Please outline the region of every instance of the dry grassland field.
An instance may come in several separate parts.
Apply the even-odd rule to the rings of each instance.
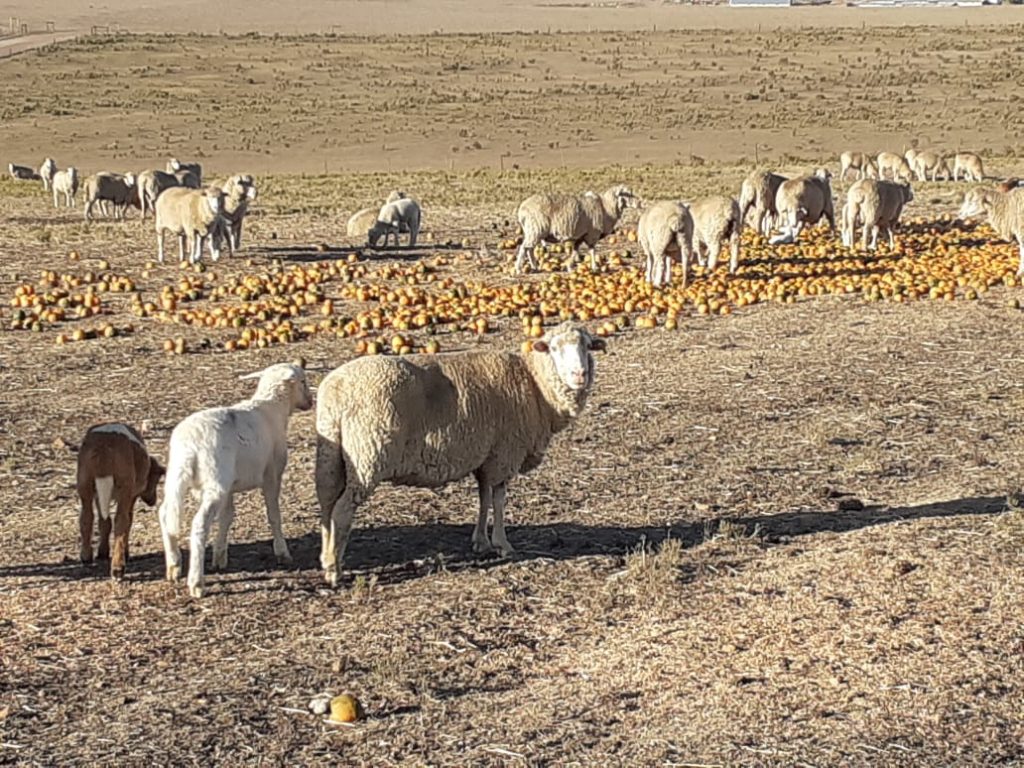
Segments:
[[[1024,17],[1010,9],[871,11],[833,8],[753,13],[646,5],[608,10],[453,4],[431,15],[429,3],[303,3],[286,17],[277,3],[220,3],[225,34],[195,35],[205,3],[104,6],[74,2],[0,8],[78,31],[119,19],[126,32],[64,41],[0,61],[1,160],[38,167],[45,155],[87,173],[162,168],[168,157],[202,161],[207,180],[251,172],[259,188],[240,252],[199,268],[157,263],[152,220],[83,220],[82,207],[55,209],[39,183],[0,178],[0,766],[338,765],[509,766],[1024,766],[1024,514],[1017,499],[1024,474],[1024,319],[1017,249],[980,220],[957,219],[966,182],[917,182],[894,247],[852,251],[821,227],[794,245],[773,245],[747,228],[738,273],[695,268],[689,286],[647,287],[633,209],[599,246],[600,270],[563,270],[565,255],[549,248],[534,274],[513,275],[517,203],[538,190],[583,191],[625,182],[645,201],[738,193],[754,163],[793,177],[824,164],[837,176],[840,150],[970,149],[984,155],[988,185],[1024,172]],[[209,571],[204,599],[166,582],[158,514],[139,504],[125,581],[111,581],[108,563],[80,564],[74,452],[90,424],[114,419],[145,427],[148,448],[164,461],[172,428],[192,411],[249,397],[255,384],[238,376],[303,356],[312,382],[368,349],[511,350],[569,317],[607,340],[585,412],[553,442],[542,465],[509,485],[510,557],[473,555],[470,538],[478,501],[472,479],[431,491],[383,486],[359,509],[340,587],[327,588],[320,568],[313,412],[293,416],[281,507],[294,565],[277,565],[259,493],[238,495],[227,571]],[[348,216],[400,187],[423,203],[425,228],[416,247],[370,249],[344,231]],[[311,699],[345,693],[359,697],[366,717],[343,726],[310,711]],[[838,212],[851,181],[832,179]]]

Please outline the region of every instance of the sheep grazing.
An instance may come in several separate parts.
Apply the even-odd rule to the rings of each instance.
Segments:
[[[379,208],[364,208],[352,215],[348,220],[346,226],[346,233],[349,238],[358,239],[366,241],[369,232],[373,227],[377,221],[377,217],[379,212]]]
[[[962,174],[965,181],[979,183],[984,180],[984,173],[982,159],[978,154],[969,152],[961,152],[955,154],[954,158],[953,173],[953,180],[957,182]]]
[[[673,256],[679,259],[683,274],[682,287],[687,285],[692,248],[694,224],[687,205],[677,201],[660,201],[652,204],[643,211],[638,222],[638,239],[646,257],[645,280],[656,288],[671,283],[671,267]]]
[[[123,219],[127,207],[132,204],[133,200],[138,200],[135,185],[136,179],[133,173],[122,174],[110,172],[101,172],[85,178],[83,187],[86,203],[84,216],[86,221],[91,221],[93,208],[98,202],[109,202],[114,206],[114,219]]]
[[[878,178],[878,170],[875,161],[870,155],[860,152],[844,151],[840,156],[840,180],[845,180],[850,170],[855,171],[857,180],[868,178]]]
[[[46,157],[40,167],[38,174],[43,184],[44,191],[50,191],[54,175],[57,171],[57,164],[52,158]]]
[[[523,232],[523,240],[518,250],[515,265],[515,273],[521,273],[524,261],[528,261],[532,270],[537,268],[535,251],[540,242],[572,243],[573,257],[568,263],[569,270],[576,263],[578,246],[585,242],[590,252],[591,268],[596,270],[597,265],[595,248],[600,239],[612,233],[626,207],[636,207],[636,198],[628,186],[615,184],[600,195],[589,193],[579,196],[544,194],[533,195],[520,204],[516,215]]]
[[[384,247],[387,247],[389,236],[394,236],[395,246],[399,246],[399,232],[409,232],[409,246],[414,247],[420,230],[422,213],[419,204],[411,198],[402,197],[385,204],[381,207],[374,223],[367,233],[367,242],[372,247],[376,247],[381,237],[384,236]]]
[[[312,409],[313,402],[303,365],[283,363],[270,366],[262,371],[241,378],[259,378],[254,397],[231,406],[207,409],[188,416],[175,427],[170,437],[165,497],[159,511],[166,561],[166,578],[173,582],[179,578],[181,559],[179,537],[181,512],[190,493],[198,494],[199,506],[191,526],[188,586],[192,597],[202,597],[205,591],[204,560],[206,546],[214,520],[218,520],[218,531],[213,550],[213,567],[223,569],[227,566],[227,536],[234,514],[233,494],[258,488],[262,490],[273,538],[273,550],[279,562],[288,563],[291,558],[282,530],[279,500],[282,478],[287,461],[287,426],[293,411]]]
[[[933,150],[924,150],[917,153],[911,165],[918,181],[926,181],[930,175],[932,183],[936,181],[939,174],[943,175],[944,180],[949,181],[952,176],[947,160],[940,152]]]
[[[202,166],[198,163],[184,163],[179,161],[175,158],[170,158],[166,165],[166,172],[170,174],[176,174],[182,172],[191,172],[194,176],[196,180],[196,188],[202,185]]]
[[[318,387],[316,485],[321,510],[322,564],[327,582],[336,586],[356,509],[381,482],[420,487],[439,487],[473,474],[479,486],[479,513],[471,541],[478,553],[496,547],[507,556],[514,551],[505,534],[504,516],[507,482],[539,465],[552,438],[582,412],[593,384],[595,364],[590,351],[604,348],[604,342],[577,325],[565,322],[534,343],[532,351],[521,353],[473,352],[445,355],[357,358],[332,371]],[[494,527],[489,543],[486,533],[488,514],[493,506]]]
[[[887,172],[893,181],[910,181],[914,178],[914,174],[910,164],[906,158],[895,153],[889,152],[880,152],[876,159],[879,179],[885,179]]]
[[[140,498],[149,506],[155,506],[158,484],[165,471],[156,459],[150,457],[141,434],[129,425],[118,423],[107,423],[94,426],[87,431],[78,453],[76,488],[81,501],[80,522],[80,558],[83,563],[93,562],[92,540],[95,511],[99,519],[99,545],[97,555],[100,560],[111,559],[111,576],[118,579],[123,578],[128,557],[129,534],[136,502]],[[111,527],[114,535],[113,558],[109,557]],[[111,504],[116,506],[111,516]]]
[[[155,211],[155,226],[158,248],[158,260],[163,263],[165,235],[168,231],[179,237],[179,261],[185,261],[184,251],[187,239],[190,249],[189,259],[193,264],[200,261],[204,243],[210,237],[212,258],[216,261],[220,255],[220,240],[214,236],[224,207],[224,191],[214,186],[203,190],[195,190],[182,187],[173,187],[163,192],[156,200]]]
[[[831,231],[835,231],[835,220],[829,172],[819,168],[814,175],[800,177],[784,182],[779,188],[776,198],[776,205],[786,238],[794,243],[805,225],[814,225],[824,216],[829,223]]]
[[[844,207],[842,237],[845,246],[853,247],[855,222],[859,218],[863,223],[863,248],[876,249],[879,231],[883,227],[888,234],[890,249],[895,246],[893,227],[897,225],[904,206],[914,199],[910,184],[866,179],[854,183],[847,192],[847,203]],[[870,230],[871,235],[870,246],[868,238]]]
[[[73,167],[57,171],[51,179],[51,187],[53,196],[54,208],[60,207],[59,199],[63,194],[64,200],[65,207],[74,207],[75,203],[75,198],[79,188],[79,179],[77,170]]]
[[[725,241],[730,242],[730,274],[736,274],[740,252],[740,243],[743,221],[737,201],[728,196],[714,196],[696,201],[689,205],[689,211],[693,220],[694,248],[702,266],[706,264],[708,270],[714,270],[717,266],[719,254]],[[706,260],[703,253],[704,249],[707,253]]]
[[[15,180],[26,181],[36,181],[40,180],[40,176],[31,168],[10,163],[8,167],[10,176]]]
[[[1018,276],[1024,276],[1024,188],[1019,186],[1007,191],[997,188],[978,188],[970,190],[966,193],[959,215],[961,219],[985,214],[987,221],[1002,239],[1012,242],[1015,238],[1019,247],[1019,261]]]
[[[788,179],[780,175],[764,171],[753,171],[742,183],[739,203],[742,220],[745,221],[750,210],[754,210],[754,228],[757,233],[767,235],[775,224],[778,214],[775,204],[778,188]]]

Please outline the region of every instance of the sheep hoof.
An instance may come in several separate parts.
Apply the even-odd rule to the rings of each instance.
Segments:
[[[332,587],[338,587],[338,575],[337,571],[333,568],[326,569],[324,574],[324,578],[327,584]]]
[[[515,549],[507,541],[502,543],[496,543],[495,547],[502,557],[510,558],[515,555]]]
[[[287,549],[281,553],[276,553],[276,557],[278,565],[290,565],[293,563],[293,559],[288,550]]]
[[[473,542],[473,551],[478,554],[488,554],[494,551],[490,542],[485,539],[475,540]]]
[[[124,567],[119,569],[113,569],[111,572],[111,576],[112,580],[116,582],[120,582],[124,580],[125,575],[125,571]]]
[[[205,593],[205,588],[203,584],[196,584],[194,585],[189,585],[189,591],[190,595],[194,598],[202,598]]]
[[[80,552],[80,559],[81,563],[85,564],[89,564],[93,562],[93,553],[91,549],[82,549]]]
[[[97,551],[97,559],[101,561],[106,561],[110,559],[110,555],[108,550],[102,548]]]
[[[168,565],[166,569],[166,580],[170,582],[175,582],[179,580],[180,576],[180,566],[174,565]]]
[[[226,548],[223,550],[214,550],[212,558],[212,568],[220,570],[226,570],[228,562],[228,553]]]

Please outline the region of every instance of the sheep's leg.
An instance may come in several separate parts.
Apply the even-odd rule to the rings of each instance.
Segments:
[[[877,250],[877,243],[880,227],[876,222],[871,228],[871,234],[872,232],[871,240],[869,248],[871,250]]]
[[[218,495],[204,494],[202,502],[193,520],[190,541],[190,561],[187,581],[190,594],[196,598],[202,598],[205,592],[205,579],[204,575],[206,546],[214,520],[219,517],[222,508],[230,499],[230,491]]]
[[[708,272],[713,272],[717,266],[721,243],[717,237],[713,237],[707,244],[708,249],[707,268]]]
[[[179,249],[179,263],[185,261],[185,257],[184,253],[186,237],[184,233],[178,233]]]
[[[226,570],[228,563],[228,533],[235,514],[235,510],[232,495],[220,510],[217,521],[218,527],[212,554],[212,569]]]
[[[59,208],[59,195],[58,191],[54,187],[53,192],[53,198],[54,208]]]
[[[369,491],[361,491],[357,493],[353,485],[349,484],[335,503],[331,512],[331,528],[328,538],[329,547],[321,555],[321,560],[325,570],[325,580],[332,586],[337,586],[342,567],[344,556],[354,517],[355,510],[361,501],[369,495]]]
[[[178,580],[180,575],[181,555],[179,544],[180,516],[180,505],[181,499],[178,490],[168,486],[164,500],[159,509],[158,514],[165,553],[166,579],[173,582]]]
[[[91,485],[85,488],[80,488],[79,493],[81,501],[81,507],[79,519],[80,527],[80,559],[82,563],[89,563],[93,561],[93,554],[92,543],[94,519],[95,492]]]
[[[117,580],[123,579],[126,567],[129,532],[131,523],[131,510],[134,500],[129,492],[122,491],[118,496],[116,504],[116,511],[113,523],[114,543],[111,564],[111,577]]]
[[[1024,236],[1018,236],[1019,248],[1019,266],[1017,276],[1024,276]]]
[[[110,510],[101,510],[97,507],[99,518],[99,537],[97,555],[97,559],[102,560],[110,560],[110,539],[113,521],[110,515]]]
[[[507,539],[504,523],[504,512],[506,500],[506,484],[502,483],[492,488],[492,494],[494,521],[491,539],[491,543],[502,555],[507,557],[513,555],[515,551]]]
[[[730,262],[729,271],[731,275],[737,273],[740,251],[740,233],[741,225],[738,225],[733,231],[730,240]]]
[[[889,247],[891,251],[895,248],[895,241],[893,228],[891,224],[887,224],[886,227],[889,239]]]
[[[281,485],[281,475],[274,475],[264,484],[263,493],[266,505],[267,517],[273,535],[273,550],[279,564],[290,564],[292,560],[282,529],[282,520],[279,500]]]
[[[680,260],[682,275],[682,289],[686,289],[688,282],[690,270],[690,263],[693,256],[691,239],[681,232],[677,237],[677,241],[680,249]]]
[[[488,516],[492,503],[492,488],[489,484],[478,478],[479,511],[476,525],[472,535],[472,543],[474,552],[482,554],[490,552],[492,547],[487,535]]]
[[[591,272],[595,274],[598,270],[598,266],[596,248],[596,244],[588,244],[588,248],[590,257]]]
[[[165,234],[164,230],[160,230],[157,235],[158,239],[158,261],[163,264],[164,258],[164,252]]]
[[[240,221],[232,224],[229,229],[229,238],[230,246],[229,255],[233,256],[235,251],[239,250],[241,246],[242,223]]]

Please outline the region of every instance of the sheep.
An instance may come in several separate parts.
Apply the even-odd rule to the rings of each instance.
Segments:
[[[964,176],[965,181],[972,182],[980,182],[984,181],[984,175],[983,164],[981,158],[978,154],[970,152],[960,152],[955,154],[954,158],[953,173],[953,180],[958,181],[961,174]]]
[[[895,153],[889,152],[880,152],[876,159],[879,179],[885,179],[888,171],[893,181],[898,181],[902,180],[909,181],[913,179],[914,175],[912,168],[907,159]]]
[[[413,199],[403,197],[387,203],[380,208],[377,218],[367,234],[367,241],[370,246],[376,247],[380,237],[384,236],[384,247],[387,247],[389,235],[394,235],[396,248],[398,245],[399,233],[407,228],[409,235],[409,247],[415,247],[421,223],[421,210],[419,204]]]
[[[682,287],[687,285],[693,240],[694,224],[687,204],[676,201],[660,201],[652,204],[643,211],[638,222],[638,239],[646,257],[645,280],[653,286],[660,287],[671,283],[671,266],[673,255],[679,258],[683,276]]]
[[[136,197],[135,182],[135,177],[133,173],[122,174],[110,172],[101,172],[85,178],[83,187],[86,203],[84,216],[86,221],[91,221],[93,207],[99,201],[108,201],[114,205],[114,218],[123,220],[125,211]]]
[[[202,166],[198,163],[184,163],[179,161],[175,158],[170,158],[166,165],[166,172],[170,174],[175,174],[184,171],[192,172],[196,179],[197,189],[202,183]]]
[[[162,192],[173,187],[184,187],[192,189],[200,189],[200,180],[192,170],[181,170],[171,173],[153,169],[140,172],[136,180],[137,192],[142,220],[146,218],[147,211],[155,211],[155,201]]]
[[[898,222],[904,206],[913,200],[913,193],[909,183],[902,183],[864,179],[854,183],[847,192],[847,201],[848,211],[844,208],[842,238],[846,247],[852,247],[853,243],[855,222],[859,216],[863,222],[863,248],[876,249],[879,229],[884,227],[888,234],[890,249],[895,246],[893,228]],[[872,234],[870,246],[868,240],[869,230]]]
[[[788,179],[780,175],[764,171],[752,171],[742,183],[739,204],[742,219],[745,221],[750,210],[754,209],[754,228],[758,233],[768,235],[778,215],[775,204],[778,187]]]
[[[241,248],[242,225],[250,203],[256,200],[258,193],[253,177],[248,174],[234,174],[220,187],[224,193],[224,207],[222,211],[221,221],[222,229],[226,230],[229,254]]]
[[[66,207],[74,207],[75,201],[79,186],[79,179],[77,169],[73,167],[69,168],[57,171],[53,176],[50,182],[53,196],[54,207],[59,208],[59,197],[63,195]]]
[[[966,193],[959,215],[960,219],[985,214],[988,222],[1001,238],[1012,242],[1015,238],[1019,246],[1019,261],[1018,276],[1024,276],[1024,188],[1019,186],[1007,191],[997,188],[978,188],[970,190]]]
[[[97,556],[100,560],[111,559],[111,576],[116,579],[123,578],[128,557],[129,531],[132,524],[134,507],[139,497],[149,506],[155,506],[157,487],[166,470],[149,454],[141,434],[129,425],[120,423],[106,423],[90,427],[78,451],[76,489],[81,502],[80,523],[80,558],[83,563],[93,562],[92,538],[95,512],[99,515],[99,544]],[[110,535],[112,526],[114,535],[114,557],[110,558]],[[111,504],[117,504],[111,520]]]
[[[814,175],[800,177],[786,181],[780,186],[776,196],[776,205],[786,236],[795,242],[806,224],[816,224],[823,216],[828,220],[831,231],[835,232],[835,221],[832,194],[829,180],[831,176],[826,169],[818,169]]]
[[[1024,181],[1021,180],[1015,177],[1010,177],[996,186],[1000,191],[1009,192],[1018,187],[1024,186]]]
[[[199,496],[199,506],[192,522],[190,541],[190,560],[187,581],[190,594],[198,599],[205,593],[204,556],[213,521],[218,520],[218,530],[213,550],[212,567],[223,569],[227,566],[227,535],[234,513],[233,494],[258,488],[262,490],[273,538],[273,550],[279,563],[291,563],[291,556],[282,531],[279,499],[283,474],[287,461],[287,428],[290,417],[296,410],[310,410],[313,403],[303,366],[299,363],[280,363],[241,378],[259,378],[254,396],[229,407],[212,408],[193,413],[175,427],[170,437],[165,497],[159,511],[168,581],[176,582],[180,575],[181,555],[179,545],[180,520],[182,509],[191,491]]]
[[[740,239],[743,225],[739,205],[735,199],[725,196],[713,196],[696,201],[688,206],[693,220],[694,248],[701,264],[712,270],[716,268],[720,251],[724,242],[730,241],[730,274],[736,274],[740,251]],[[706,261],[703,255],[702,246],[708,251]]]
[[[916,148],[912,148],[907,150],[906,150],[903,156],[909,167],[913,170],[919,152]]]
[[[844,151],[840,156],[840,180],[845,181],[850,170],[856,171],[856,180],[867,178],[878,178],[878,170],[875,161],[870,155],[860,152]]]
[[[179,261],[185,261],[184,250],[187,239],[190,246],[190,261],[197,264],[200,260],[204,243],[207,238],[211,238],[211,255],[215,261],[220,258],[220,239],[213,236],[219,224],[224,204],[224,191],[214,186],[201,191],[180,187],[171,187],[157,197],[155,208],[155,226],[158,248],[158,261],[164,262],[164,240],[167,230],[179,237]]]
[[[600,195],[589,193],[579,196],[536,194],[523,201],[518,208],[516,215],[523,232],[523,240],[518,250],[515,265],[515,272],[521,274],[524,260],[528,260],[532,270],[537,268],[535,256],[536,247],[542,242],[572,242],[573,257],[568,263],[570,270],[576,260],[576,251],[581,243],[586,243],[590,252],[591,268],[596,270],[596,245],[602,237],[612,233],[625,208],[636,206],[636,199],[629,187],[619,184],[608,188]]]
[[[379,211],[379,208],[365,208],[355,213],[348,219],[346,227],[346,233],[349,238],[357,238],[365,240],[370,230],[376,222]]]
[[[26,181],[36,181],[40,180],[40,176],[31,168],[10,163],[8,167],[10,176],[15,180]]]
[[[406,193],[401,190],[392,190],[389,194],[385,201],[385,204],[394,202],[401,199],[407,197]]]
[[[47,156],[40,167],[38,174],[42,181],[43,185],[44,191],[49,191],[51,186],[54,175],[57,171],[57,166],[55,161]]]
[[[918,181],[926,181],[930,172],[932,182],[937,181],[938,174],[942,173],[945,181],[951,180],[951,173],[947,160],[940,152],[933,150],[925,150],[917,153],[911,166],[914,171]]]
[[[533,344],[532,351],[516,353],[486,351],[439,355],[357,358],[335,369],[322,380],[317,395],[316,488],[321,511],[321,562],[327,583],[336,586],[356,509],[381,482],[420,487],[439,487],[473,474],[478,484],[479,512],[472,538],[473,549],[479,553],[496,546],[506,557],[514,551],[505,534],[504,511],[508,481],[539,466],[551,439],[582,412],[593,384],[595,364],[590,351],[604,348],[603,340],[591,336],[583,327],[567,322],[553,329]],[[494,527],[489,543],[486,533],[489,511],[493,507]]]

